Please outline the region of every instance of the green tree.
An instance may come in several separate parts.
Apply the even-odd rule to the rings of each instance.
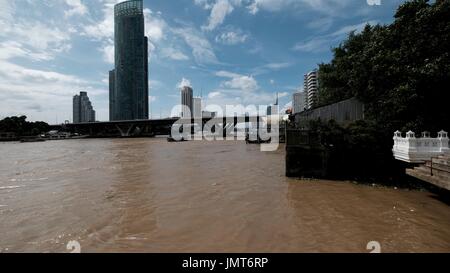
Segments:
[[[431,4],[426,0],[412,0],[401,5],[396,12],[394,22],[389,25],[366,26],[360,33],[351,33],[333,52],[334,57],[330,63],[319,65],[320,95],[320,104],[328,104],[355,97],[366,104],[365,121],[360,121],[345,127],[332,123],[311,123],[311,129],[318,131],[324,145],[330,147],[332,171],[335,176],[359,176],[372,178],[378,175],[393,177],[404,172],[404,166],[392,157],[393,133],[397,130],[405,131],[412,130],[418,133],[426,130],[434,133],[442,129],[450,131],[449,89],[450,85],[450,0],[438,0]]]
[[[50,127],[47,123],[43,122],[26,122],[27,116],[21,116],[19,117],[8,117],[0,121],[0,132],[11,132],[15,133],[19,136],[35,136],[45,132],[49,131]]]
[[[448,87],[450,83],[450,1],[446,0],[436,1],[433,5],[426,0],[413,0],[405,3],[399,7],[392,24],[384,26],[373,26],[367,25],[361,33],[351,33],[348,38],[338,47],[334,49],[334,59],[328,64],[319,65],[320,89],[320,104],[332,103],[355,96],[366,104],[366,118],[375,121],[391,134],[396,130],[428,130],[433,132],[442,129],[449,130],[450,122],[450,107],[448,107]]]

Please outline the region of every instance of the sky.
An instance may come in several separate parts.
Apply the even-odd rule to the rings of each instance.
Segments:
[[[180,104],[180,86],[188,85],[193,87],[195,96],[202,96],[204,105],[211,111],[211,105],[267,105],[275,103],[278,92],[281,107],[288,107],[291,103],[293,93],[302,90],[303,74],[316,68],[321,63],[330,61],[332,57],[331,48],[340,44],[351,31],[359,31],[367,24],[387,24],[392,22],[396,9],[404,0],[144,0],[146,33],[149,38],[149,74],[151,119],[171,116],[173,107]],[[26,115],[32,121],[45,121],[52,124],[72,121],[72,97],[81,91],[87,91],[97,113],[97,121],[108,121],[108,71],[114,68],[114,26],[113,9],[118,0],[0,0],[0,118],[16,115]]]

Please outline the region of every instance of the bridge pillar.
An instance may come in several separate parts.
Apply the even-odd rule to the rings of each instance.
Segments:
[[[223,139],[225,140],[227,136],[227,125],[226,127],[227,118],[225,117],[222,118],[223,126],[223,130],[222,135],[223,133]]]
[[[121,130],[123,129],[118,125],[116,124],[115,126],[116,128],[120,133],[122,137],[129,137],[132,129],[133,129],[134,125],[134,124],[127,125],[127,129],[126,127],[125,130]]]
[[[194,140],[195,136],[195,119],[192,115],[191,120],[190,124],[191,122],[191,139]]]
[[[259,143],[260,137],[260,117],[258,114],[257,119],[257,139]]]

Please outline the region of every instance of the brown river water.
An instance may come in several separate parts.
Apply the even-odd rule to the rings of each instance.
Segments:
[[[260,152],[259,146],[234,141],[169,143],[164,139],[125,139],[73,140],[36,143],[0,143],[0,252],[68,252],[66,244],[74,239],[80,243],[82,252],[369,252],[366,248],[369,241],[379,241],[382,252],[450,252],[450,207],[432,193],[355,184],[351,182],[307,181],[285,178],[284,173],[284,147],[275,152]]]

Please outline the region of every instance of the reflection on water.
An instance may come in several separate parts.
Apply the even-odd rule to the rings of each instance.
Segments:
[[[368,252],[365,247],[369,241],[380,241],[383,252],[450,252],[450,207],[433,198],[431,193],[370,187],[344,182],[295,180],[284,177],[284,150],[263,154],[257,145],[246,145],[242,142],[199,142],[169,143],[162,139],[107,139],[103,140],[80,140],[38,143],[0,143],[0,252],[67,252],[66,245],[71,240],[80,241],[83,252]]]

